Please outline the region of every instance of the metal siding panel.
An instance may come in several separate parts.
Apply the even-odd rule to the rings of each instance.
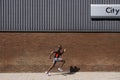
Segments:
[[[97,27],[97,30],[94,31],[112,31],[110,32],[115,31],[120,31],[120,27],[118,25],[120,24],[119,21],[120,20],[99,20],[95,21],[91,21],[91,26],[93,26],[93,28]],[[120,0],[113,0],[115,1],[111,0],[91,0],[91,4],[120,4]],[[98,25],[94,25],[95,24],[96,24]],[[99,23],[100,24],[98,24],[98,23]]]
[[[0,21],[0,31],[82,31],[80,32],[85,31],[120,31],[120,24],[119,20],[100,20],[94,21],[96,20],[91,20],[90,13],[90,4],[120,4],[120,0],[81,0],[1,0],[1,4],[2,3],[0,8],[2,8],[1,11],[2,11],[0,15],[1,20]]]
[[[3,1],[0,0],[0,30],[3,29]]]

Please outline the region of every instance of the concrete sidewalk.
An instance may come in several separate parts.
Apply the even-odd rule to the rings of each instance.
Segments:
[[[79,72],[71,74],[69,73],[64,72],[60,73],[51,73],[51,76],[49,76],[44,73],[0,73],[0,80],[120,80],[120,72]]]

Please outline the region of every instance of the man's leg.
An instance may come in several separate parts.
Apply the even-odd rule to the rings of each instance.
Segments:
[[[65,60],[61,60],[58,62],[62,62],[62,64],[60,68],[57,69],[61,72],[63,71],[62,68],[65,63]]]
[[[65,60],[61,60],[60,62],[62,62],[61,69],[65,63]]]
[[[50,71],[51,70],[52,70],[56,63],[56,61],[52,64],[54,65],[51,65],[47,72],[47,75]]]

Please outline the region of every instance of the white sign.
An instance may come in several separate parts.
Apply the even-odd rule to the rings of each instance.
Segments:
[[[98,18],[101,17],[99,18],[103,17],[106,18],[104,17],[108,18],[106,17],[113,18],[120,18],[120,4],[91,4],[91,17],[92,17],[96,18],[94,17]]]

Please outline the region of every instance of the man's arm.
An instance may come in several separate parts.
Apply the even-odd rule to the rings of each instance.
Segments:
[[[54,53],[52,50],[49,56],[49,59],[51,59],[51,57]]]
[[[63,49],[63,52],[62,50],[61,54],[62,56],[64,52],[65,54],[66,50],[67,49]]]

